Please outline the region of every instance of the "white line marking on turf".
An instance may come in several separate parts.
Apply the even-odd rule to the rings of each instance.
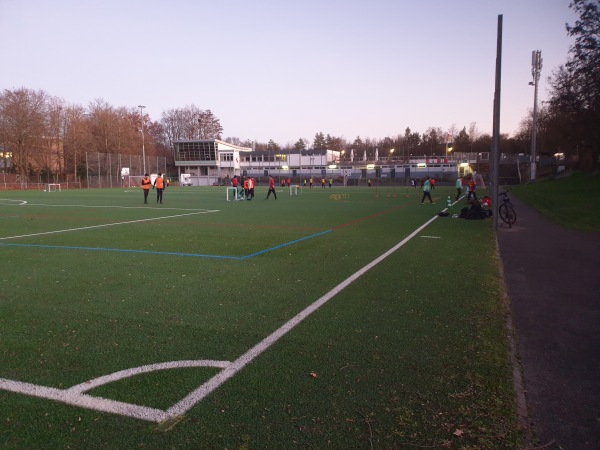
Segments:
[[[128,224],[159,220],[201,214],[217,212],[220,210],[202,210],[204,211],[167,216],[156,217],[129,221],[95,225],[90,226],[44,232],[22,235],[4,237],[0,237],[0,240],[18,239],[21,238],[45,235],[84,230],[90,229],[107,227],[111,226]]]
[[[89,208],[99,208],[122,209],[141,209],[164,210],[189,211],[212,211],[208,210],[199,208],[177,208],[157,206],[125,206],[119,205],[115,206],[107,205],[90,205],[68,204],[37,204],[24,202],[29,206],[54,207],[66,207]]]
[[[437,219],[436,215],[409,235],[399,243],[345,280],[291,319],[274,332],[238,358],[230,365],[221,372],[209,380],[172,407],[167,410],[165,419],[174,417],[183,414],[204,398],[211,393],[253,360],[265,351],[278,340],[320,307],[356,280],[407,243],[432,222]]]
[[[200,360],[191,360],[187,361],[175,361],[155,364],[142,366],[135,368],[123,370],[104,376],[70,387],[65,391],[72,393],[82,393],[100,386],[109,383],[140,374],[151,372],[159,370],[164,370],[178,368],[201,367],[207,367],[226,368],[230,363],[230,361]]]
[[[158,409],[141,406],[77,393],[71,393],[65,390],[9,380],[4,379],[0,379],[0,389],[4,390],[57,401],[85,408],[155,422],[159,422],[160,418],[164,416],[164,411]]]
[[[224,369],[166,411],[87,395],[82,393],[88,390],[112,381],[126,377],[155,370],[183,367],[190,367],[196,361],[179,361],[157,364],[124,370],[83,383],[64,390],[4,379],[0,378],[0,389],[14,392],[58,401],[77,406],[154,422],[160,422],[183,414],[223,384],[324,304],[372,268],[402,247],[437,218],[437,214],[422,225],[393,247],[339,284],[299,313],[279,328],[231,363],[223,361],[200,360],[204,363],[215,364],[210,367],[219,367]]]
[[[439,236],[419,236],[422,238],[438,239],[442,238]]]
[[[0,204],[12,206],[20,206],[27,204],[27,201],[21,200],[4,199],[0,199]]]
[[[84,392],[105,384],[136,375],[156,371],[176,368],[205,367],[225,368],[229,365],[230,361],[198,360],[188,360],[186,361],[175,361],[148,365],[116,372],[112,374],[94,379],[67,389],[60,389],[0,378],[0,389],[13,392],[56,401],[72,405],[154,422],[159,422],[163,420],[166,413],[162,410],[83,394]]]

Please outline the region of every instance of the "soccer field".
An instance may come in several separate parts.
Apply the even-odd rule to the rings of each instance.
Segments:
[[[490,222],[437,217],[454,189],[439,187],[432,192],[435,205],[420,205],[421,191],[403,187],[303,189],[302,195],[291,196],[288,188],[277,188],[277,199],[266,199],[267,186],[258,186],[253,201],[226,201],[225,187],[171,187],[165,191],[163,205],[156,204],[151,190],[149,204],[144,206],[141,189],[64,190],[60,192],[0,191],[0,251],[2,256],[0,315],[0,398],[5,426],[0,429],[0,448],[99,448],[168,447],[221,448],[358,448],[438,445],[513,448],[518,438],[495,241]],[[463,205],[456,204],[449,211],[457,214]]]

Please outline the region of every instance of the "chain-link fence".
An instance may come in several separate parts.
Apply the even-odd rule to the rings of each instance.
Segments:
[[[88,188],[128,187],[139,185],[142,177],[146,173],[150,174],[157,173],[166,173],[167,167],[167,162],[166,157],[149,156],[144,159],[139,155],[106,154],[104,153],[86,152],[85,157],[85,176]]]

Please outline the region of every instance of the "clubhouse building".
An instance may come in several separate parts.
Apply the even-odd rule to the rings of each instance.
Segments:
[[[430,176],[442,181],[452,181],[459,175],[464,175],[472,172],[471,166],[475,163],[487,163],[488,154],[456,154],[451,158],[436,156],[403,157],[399,156],[378,158],[375,151],[375,158],[368,158],[366,152],[358,158],[354,157],[353,150],[348,156],[343,152],[328,150],[304,150],[297,152],[256,151],[249,147],[241,147],[216,139],[204,140],[180,140],[173,142],[175,164],[180,180],[183,173],[192,185],[201,186],[227,184],[233,176],[249,176],[259,179],[270,175],[278,179],[291,179],[298,184],[301,179],[315,177],[342,179],[349,184],[357,184],[362,179],[393,179],[395,183],[408,185],[411,179]]]

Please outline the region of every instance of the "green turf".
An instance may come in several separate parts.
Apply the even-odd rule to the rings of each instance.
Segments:
[[[226,202],[224,188],[167,188],[163,205],[142,205],[140,189],[78,190],[53,193],[22,191],[0,192],[0,250],[2,257],[0,312],[0,377],[63,389],[117,371],[161,362],[204,359],[233,361],[294,316],[395,245],[442,210],[455,189],[439,187],[432,193],[437,204],[420,206],[420,190],[395,187],[307,189],[298,197],[278,187],[278,199],[265,201],[267,188],[259,185],[254,201]],[[475,222],[441,216],[390,256],[342,291],[183,416],[163,425],[1,391],[0,448],[390,448],[440,446],[455,448],[517,448],[520,437],[516,418],[494,234],[489,220]],[[189,368],[148,373],[95,388],[88,394],[165,410],[221,370],[213,368]],[[2,199],[28,201],[22,205],[10,204]],[[462,204],[451,208],[457,214]]]
[[[587,173],[577,173],[571,176],[562,179],[543,181],[531,184],[517,186],[511,189],[516,195],[537,210],[554,221],[564,226],[585,231],[600,232],[600,176]]]

